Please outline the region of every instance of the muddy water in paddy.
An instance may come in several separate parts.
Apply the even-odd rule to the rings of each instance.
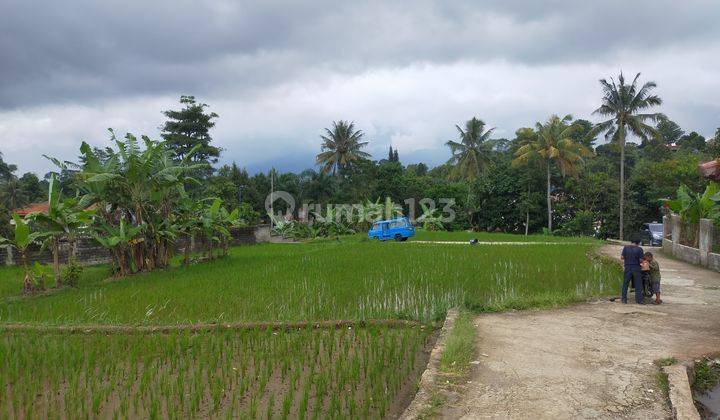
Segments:
[[[720,384],[717,384],[714,388],[710,390],[705,393],[701,394],[696,397],[697,401],[702,405],[701,416],[706,419],[711,419],[715,420],[720,418]]]

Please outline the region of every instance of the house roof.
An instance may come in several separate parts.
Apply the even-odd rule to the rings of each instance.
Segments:
[[[40,203],[32,203],[25,207],[13,210],[13,213],[17,213],[19,216],[24,217],[31,213],[36,212],[47,212],[49,208],[48,202],[42,202]]]
[[[699,164],[698,169],[701,175],[705,177],[713,180],[720,181],[720,158],[711,161]]]

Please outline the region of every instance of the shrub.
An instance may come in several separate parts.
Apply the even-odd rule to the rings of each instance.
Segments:
[[[79,278],[82,273],[83,269],[77,262],[76,258],[71,256],[68,261],[68,263],[64,269],[62,275],[62,277],[67,285],[73,287],[77,286]]]
[[[583,210],[576,213],[572,219],[562,225],[562,226],[556,233],[563,236],[594,236],[595,234],[594,222],[595,218],[592,212]]]

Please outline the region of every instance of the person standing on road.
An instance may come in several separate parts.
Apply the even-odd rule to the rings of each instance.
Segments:
[[[644,250],[639,246],[640,240],[633,237],[631,245],[627,245],[622,248],[621,259],[624,265],[624,279],[622,287],[622,303],[627,303],[627,291],[631,281],[635,289],[635,300],[637,304],[643,304],[643,288],[641,267],[640,263],[644,256]]]

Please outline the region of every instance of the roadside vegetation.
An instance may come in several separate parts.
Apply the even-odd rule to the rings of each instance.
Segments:
[[[702,359],[695,363],[694,368],[694,379],[692,384],[692,388],[699,393],[703,393],[712,389],[720,383],[720,363],[714,360]]]
[[[473,315],[466,311],[461,311],[458,316],[451,331],[448,334],[440,362],[440,369],[442,373],[458,377],[463,377],[469,370],[471,362],[476,353],[475,343],[477,330],[473,324]]]

